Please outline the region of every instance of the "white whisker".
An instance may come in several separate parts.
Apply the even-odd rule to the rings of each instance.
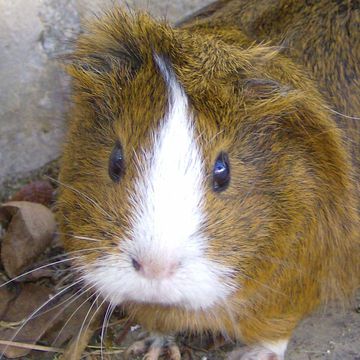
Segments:
[[[96,295],[96,293],[93,293],[84,300],[74,311],[69,317],[60,330],[57,335],[53,342],[54,345],[58,339],[65,328],[78,311],[80,310],[82,306],[86,304],[90,299]],[[88,292],[94,288],[94,286],[90,286],[76,297],[76,298],[71,301],[72,302],[65,307],[67,307],[69,306],[75,301]]]
[[[81,257],[74,257],[70,258],[64,259],[44,265],[28,271],[13,278],[0,285],[0,289],[5,286],[17,280],[34,272],[44,268],[62,263],[76,259],[78,259]]]
[[[86,236],[76,235],[67,233],[56,232],[56,235],[68,236],[76,239],[90,241],[97,242],[101,242],[104,241],[100,239],[96,239]]]
[[[93,308],[96,304],[98,300],[101,295],[99,292],[98,294],[88,310],[85,316],[78,334],[75,349],[75,353],[77,353],[80,339],[80,337],[84,329],[84,327],[89,316]],[[90,323],[97,311],[96,309],[94,313],[88,322],[88,326],[85,328],[87,329],[90,324]],[[95,294],[96,296],[96,293]]]
[[[354,116],[350,116],[339,112],[325,105],[323,105],[325,109],[326,109],[331,112],[342,117],[349,119],[356,120],[360,120],[360,117]]]
[[[104,349],[103,345],[106,334],[107,327],[110,320],[112,314],[116,306],[115,306],[110,303],[109,302],[104,318],[101,332],[100,351],[101,355],[101,359],[103,359],[104,353]]]

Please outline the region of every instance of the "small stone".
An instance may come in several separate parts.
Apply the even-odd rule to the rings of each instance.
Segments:
[[[133,332],[134,332],[140,329],[141,327],[141,326],[137,324],[138,325],[132,326],[130,327],[130,331]]]

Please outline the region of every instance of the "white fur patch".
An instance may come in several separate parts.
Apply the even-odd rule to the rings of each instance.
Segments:
[[[203,220],[203,192],[204,172],[201,154],[196,142],[191,115],[188,110],[188,102],[185,93],[176,81],[174,75],[169,73],[161,59],[157,58],[157,62],[163,74],[169,88],[169,110],[162,122],[159,132],[155,137],[152,153],[152,160],[150,166],[141,178],[137,185],[137,189],[134,194],[134,210],[135,219],[132,238],[136,239],[135,255],[141,258],[146,257],[159,261],[183,260],[184,256],[197,256],[201,253],[204,241],[201,236],[196,234]]]
[[[280,359],[284,359],[285,352],[287,348],[288,344],[288,340],[282,340],[275,342],[271,342],[263,343],[263,346],[267,349],[278,355],[278,356]]]
[[[247,360],[255,360],[253,359],[262,360],[266,360],[274,358],[274,354],[277,355],[277,360],[284,360],[285,352],[288,344],[288,340],[281,340],[274,342],[266,342],[259,344],[255,344],[248,346],[238,348],[231,352],[227,357],[228,360],[236,360],[240,359]]]
[[[207,308],[225,300],[233,288],[226,279],[231,271],[223,266],[206,258],[205,252],[209,241],[201,232],[201,225],[205,219],[204,204],[205,171],[201,151],[197,143],[192,114],[189,110],[188,99],[172,71],[161,58],[155,55],[155,60],[167,85],[169,93],[169,109],[157,133],[153,134],[154,142],[151,153],[143,154],[147,167],[140,169],[135,191],[130,195],[133,211],[130,215],[132,226],[129,240],[123,239],[118,243],[122,254],[111,255],[88,268],[85,278],[88,282],[97,284],[98,288],[115,303],[126,301],[145,302],[177,305],[193,309]],[[140,263],[154,264],[161,269],[171,267],[174,263],[176,269],[168,276],[150,279],[145,277],[133,268],[131,258],[135,259]]]

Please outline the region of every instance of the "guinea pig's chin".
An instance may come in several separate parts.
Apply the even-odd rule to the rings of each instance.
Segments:
[[[189,310],[197,310],[204,309],[219,305],[225,304],[228,298],[235,288],[230,279],[231,270],[209,260],[197,260],[183,265],[181,269],[174,274],[164,279],[149,279],[145,278],[138,273],[130,266],[125,266],[112,258],[107,259],[103,259],[94,264],[84,266],[82,275],[85,282],[88,286],[93,287],[100,293],[105,300],[115,305],[129,302],[134,303],[161,304],[159,305],[183,307]]]

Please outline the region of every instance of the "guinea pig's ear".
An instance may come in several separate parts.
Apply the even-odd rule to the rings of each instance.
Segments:
[[[126,85],[136,74],[141,65],[141,61],[140,57],[136,55],[136,51],[127,51],[119,45],[117,48],[104,49],[104,51],[100,52],[90,48],[85,52],[80,49],[76,50],[73,54],[67,56],[65,68],[67,73],[72,77],[75,96],[95,105],[104,100],[112,94],[119,92],[122,87]],[[91,46],[91,41],[89,38],[89,43]]]
[[[318,162],[318,176],[327,179],[328,174],[320,172],[330,169],[337,169],[328,181],[339,182],[347,181],[342,169],[348,165],[348,159],[343,147],[341,132],[327,109],[326,104],[321,96],[316,90],[311,88],[311,84],[308,80],[302,79],[308,86],[297,84],[282,84],[277,80],[263,78],[261,79],[252,78],[243,82],[243,99],[245,103],[246,115],[249,120],[247,124],[254,127],[254,135],[260,135],[262,146],[266,144],[271,149],[270,154],[272,154],[273,144],[278,140],[288,149],[295,148],[308,159],[312,159]]]
[[[260,78],[252,78],[246,79],[243,83],[243,88],[244,94],[247,98],[255,100],[263,100],[268,99],[272,97],[276,94],[284,96],[288,94],[291,89],[290,85],[284,85],[272,79]]]
[[[101,100],[106,100],[107,97],[112,97],[120,93],[122,88],[135,77],[144,60],[141,50],[142,45],[137,33],[135,26],[141,19],[136,16],[131,16],[120,9],[115,9],[112,11],[104,14],[98,18],[87,23],[75,43],[74,50],[71,54],[65,57],[65,67],[68,74],[72,77],[75,96],[92,103],[96,103]]]

